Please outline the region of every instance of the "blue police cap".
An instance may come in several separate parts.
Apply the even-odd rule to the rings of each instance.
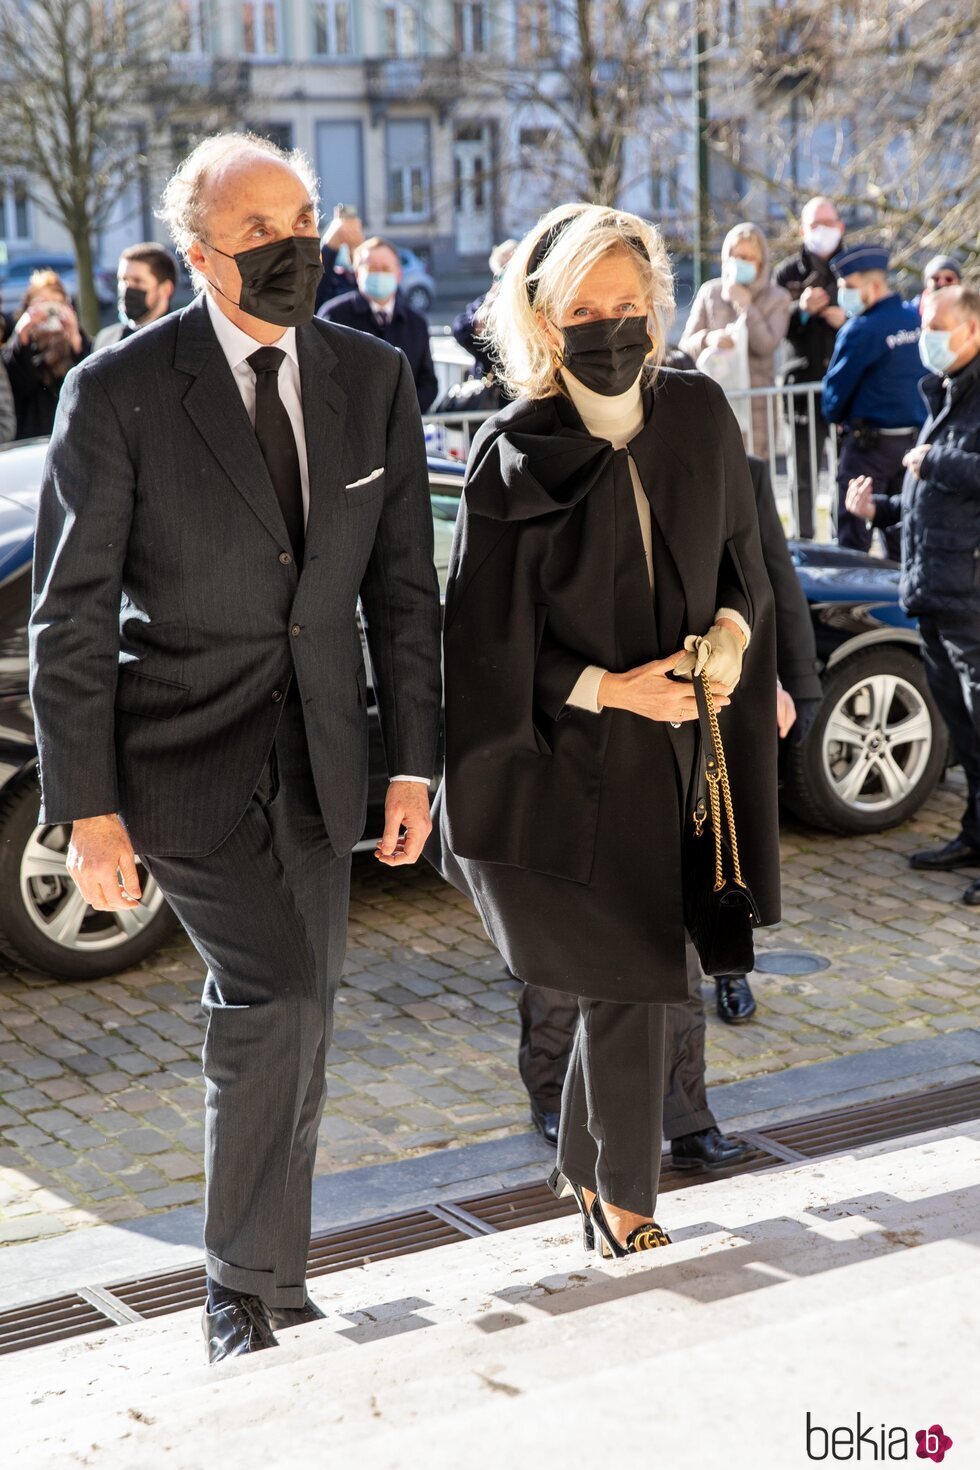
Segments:
[[[834,257],[831,263],[835,274],[841,279],[853,274],[876,270],[887,271],[889,266],[889,252],[886,247],[872,243],[861,243],[848,246]]]

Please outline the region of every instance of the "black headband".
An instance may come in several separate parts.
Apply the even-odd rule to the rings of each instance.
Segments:
[[[559,221],[541,236],[536,243],[529,258],[525,279],[529,302],[533,305],[536,297],[538,284],[537,280],[531,279],[540,269],[564,230],[579,216],[570,215]],[[622,242],[648,260],[649,256],[645,243],[639,236],[625,236]]]

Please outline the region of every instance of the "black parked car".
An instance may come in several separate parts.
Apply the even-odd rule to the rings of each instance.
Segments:
[[[878,831],[906,819],[924,802],[944,769],[947,735],[929,695],[919,657],[917,629],[897,605],[897,569],[862,554],[801,542],[791,548],[811,608],[824,674],[825,697],[806,741],[785,751],[784,798],[803,820],[844,833]],[[46,442],[37,441],[0,448],[0,951],[17,963],[60,978],[92,978],[130,968],[156,949],[177,926],[153,880],[143,871],[144,902],[138,909],[112,914],[98,913],[83,904],[64,868],[70,830],[64,825],[37,826],[39,795],[27,673],[27,632],[34,519]],[[463,473],[460,463],[431,459],[430,474],[437,565],[445,581]],[[376,710],[371,719],[371,777],[366,849],[372,848],[381,826],[387,780]]]

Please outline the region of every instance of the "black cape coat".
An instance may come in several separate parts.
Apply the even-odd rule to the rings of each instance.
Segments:
[[[695,725],[677,728],[614,709],[594,715],[564,702],[589,663],[620,672],[676,651],[688,633],[704,633],[722,606],[740,611],[753,629],[739,689],[720,719],[731,775],[743,868],[767,925],[779,919],[773,597],[762,556],[755,499],[738,425],[720,389],[703,374],[662,370],[653,388],[644,389],[645,425],[625,451],[589,434],[573,405],[564,397],[515,401],[483,426],[473,443],[452,555],[445,613],[446,767],[427,854],[449,879],[474,899],[492,940],[519,979],[585,997],[623,1002],[671,1002],[687,998],[680,851],[695,763]],[[629,452],[652,505],[655,595],[650,589],[629,469]]]

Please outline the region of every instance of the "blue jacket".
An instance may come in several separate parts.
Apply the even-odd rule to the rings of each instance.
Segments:
[[[326,302],[316,313],[318,317],[372,334],[399,349],[405,354],[411,367],[421,412],[426,413],[437,396],[438,384],[431,355],[428,325],[425,318],[405,301],[401,292],[397,292],[392,319],[385,328],[380,325],[369,301],[357,289]]]
[[[885,526],[901,521],[903,562],[900,596],[905,610],[914,616],[923,614],[939,617],[975,616],[980,610],[980,355],[952,378],[925,377],[920,390],[930,412],[918,440],[932,446],[923,461],[919,479],[907,472],[900,496],[874,496],[876,511],[875,524]]]
[[[893,293],[846,322],[839,331],[823,385],[823,414],[829,422],[851,425],[860,420],[881,428],[920,427],[926,414],[917,386],[923,372],[918,350],[920,320],[917,310]]]

